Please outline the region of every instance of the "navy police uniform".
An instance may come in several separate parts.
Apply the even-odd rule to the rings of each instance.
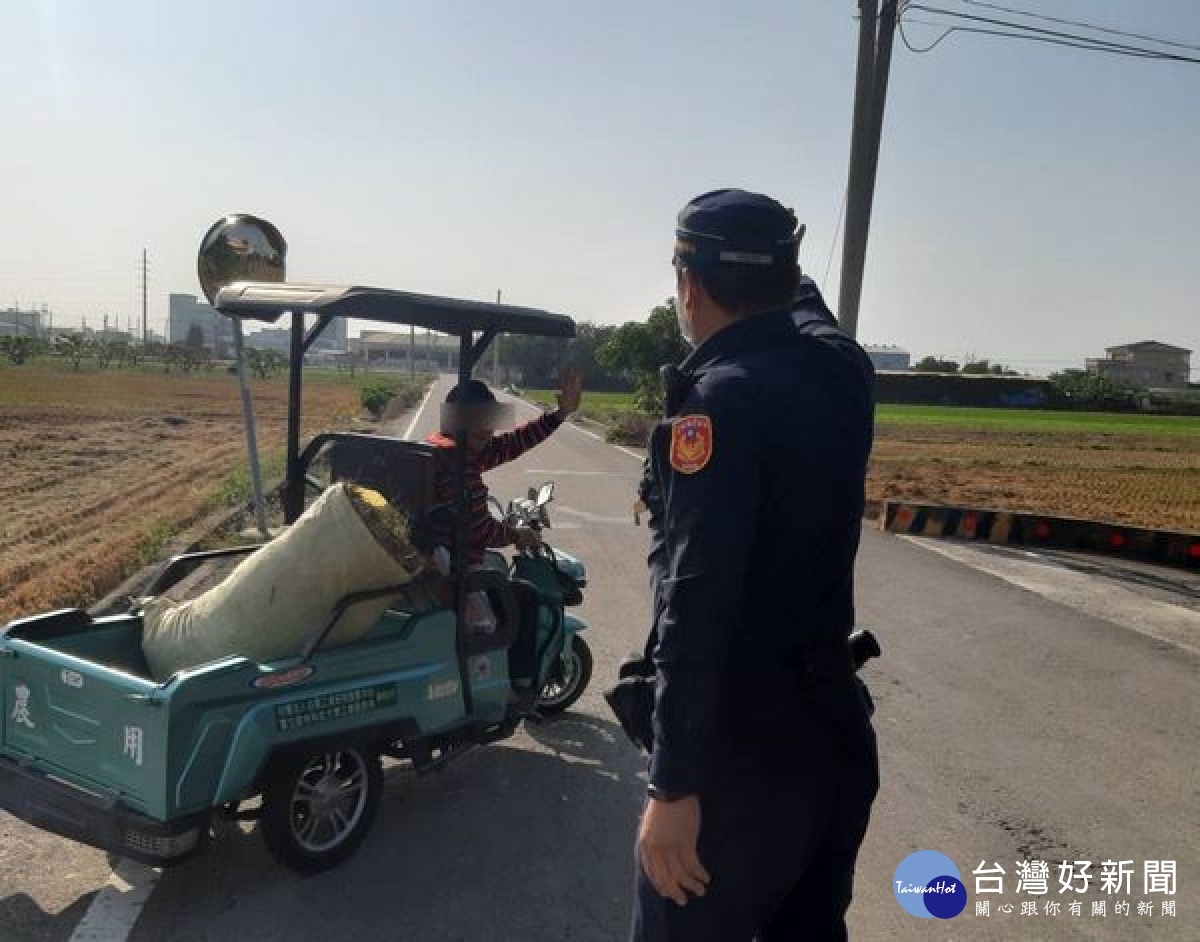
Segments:
[[[640,495],[649,515],[653,624],[647,648],[656,673],[650,781],[660,794],[698,794],[702,818],[698,857],[713,877],[706,894],[681,907],[658,894],[640,867],[632,937],[640,942],[845,939],[844,914],[850,900],[854,864],[879,781],[874,735],[846,643],[854,623],[853,570],[859,539],[873,417],[873,370],[861,347],[835,327],[814,284],[802,282],[792,306],[744,317],[705,340],[677,370],[666,370],[666,417],[652,431]],[[692,252],[686,264],[796,264],[795,217],[772,199],[739,191],[718,191],[695,200],[680,215],[678,236]]]

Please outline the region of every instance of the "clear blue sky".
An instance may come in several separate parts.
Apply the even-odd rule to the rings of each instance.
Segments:
[[[836,300],[840,250],[824,278],[845,185],[857,30],[854,0],[775,0],[571,3],[531,0],[436,2],[110,2],[10,0],[1,6],[0,303],[46,301],[61,324],[140,315],[139,263],[143,245],[151,252],[151,323],[162,325],[169,291],[197,292],[193,255],[201,234],[224,211],[253,211],[272,219],[288,238],[291,278],[365,283],[476,298],[495,296],[608,324],[637,319],[674,290],[669,264],[674,214],[691,195],[720,186],[741,186],[774,194],[809,224],[801,262]],[[952,37],[927,56],[896,46],[860,324],[860,339],[960,357],[967,351],[1040,371],[1075,364],[1115,343],[1154,338],[1200,351],[1200,66],[1143,61],[978,37]],[[1015,5],[1200,44],[1200,4],[1192,0],[1012,0]],[[918,24],[913,39],[934,35]]]

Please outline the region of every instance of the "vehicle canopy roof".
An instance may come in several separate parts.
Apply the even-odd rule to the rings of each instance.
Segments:
[[[225,315],[236,319],[274,322],[287,312],[313,313],[326,323],[340,316],[392,324],[417,326],[460,337],[477,332],[520,334],[568,338],[575,336],[575,322],[568,316],[536,309],[488,302],[462,300],[373,287],[259,282],[238,282],[220,289],[214,306]]]

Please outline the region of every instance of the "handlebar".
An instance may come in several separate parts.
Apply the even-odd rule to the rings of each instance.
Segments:
[[[510,526],[525,527],[534,530],[550,529],[551,525],[546,503],[539,504],[533,498],[518,498],[510,501],[508,510],[503,516],[504,522]]]

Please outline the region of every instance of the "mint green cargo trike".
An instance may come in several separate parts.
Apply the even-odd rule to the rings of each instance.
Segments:
[[[74,608],[20,619],[0,631],[0,808],[47,831],[154,865],[174,863],[205,845],[215,818],[255,818],[274,857],[302,873],[323,870],[349,857],[364,839],[376,812],[382,788],[381,756],[410,761],[418,772],[435,769],[472,746],[511,737],[523,720],[560,712],[576,701],[591,677],[591,654],[580,635],[585,624],[564,610],[581,602],[586,575],[581,561],[545,546],[477,571],[451,573],[448,604],[421,590],[420,580],[344,596],[319,623],[304,627],[304,642],[293,655],[266,664],[232,655],[154,679],[142,651],[142,608],[98,618]],[[417,525],[432,512],[434,453],[427,445],[377,435],[326,433],[300,448],[300,408],[304,352],[335,318],[350,317],[430,328],[460,339],[459,379],[466,380],[490,342],[502,332],[570,338],[575,332],[570,318],[535,310],[365,288],[284,284],[282,239],[268,222],[235,215],[216,224],[205,239],[200,260],[202,282],[220,314],[233,319],[240,360],[242,320],[291,321],[287,471],[281,494],[285,524],[303,514],[307,493],[330,481],[353,481],[378,491]],[[159,572],[145,595],[162,596],[208,567],[232,567],[262,548],[263,543],[176,557]],[[324,643],[345,612],[358,603],[388,598],[387,609],[360,639],[334,647]],[[553,484],[508,506],[510,521],[536,527],[547,523]],[[484,591],[495,614],[494,630],[485,634],[464,629],[468,598]],[[452,515],[456,558],[464,558],[466,496],[460,486]],[[257,458],[245,374],[241,375],[252,468],[257,482]],[[264,533],[261,488],[256,484],[255,502]]]

